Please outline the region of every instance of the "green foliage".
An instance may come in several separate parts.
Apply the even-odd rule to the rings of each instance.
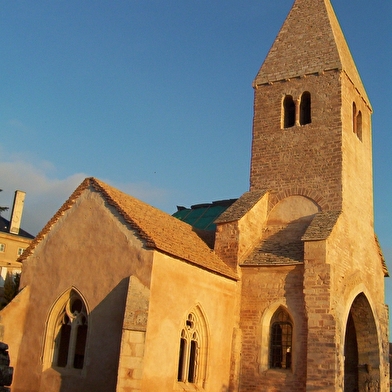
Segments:
[[[20,277],[20,273],[7,273],[7,276],[5,280],[4,287],[4,305],[2,306],[6,306],[17,294],[19,289]]]

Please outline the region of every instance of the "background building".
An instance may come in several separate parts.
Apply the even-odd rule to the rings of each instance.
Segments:
[[[17,259],[21,256],[23,252],[29,245],[34,237],[20,227],[22,217],[25,193],[21,191],[16,191],[10,220],[6,219],[0,215],[0,296],[0,304],[4,299],[4,286],[7,279],[13,280],[16,274],[20,274],[22,265]]]

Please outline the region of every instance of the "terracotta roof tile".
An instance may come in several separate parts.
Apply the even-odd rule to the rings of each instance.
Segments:
[[[238,275],[216,255],[193,229],[191,226],[161,211],[94,178],[87,178],[82,183],[47,224],[32,243],[19,260],[26,259],[47,234],[51,228],[66,211],[72,207],[75,201],[87,188],[92,187],[102,195],[110,205],[114,207],[121,214],[124,219],[139,235],[145,242],[148,247],[159,250],[163,252],[205,269],[236,280]]]

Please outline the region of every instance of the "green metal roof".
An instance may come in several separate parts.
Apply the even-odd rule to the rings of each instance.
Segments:
[[[237,200],[235,199],[225,200],[217,201],[210,203],[194,205],[189,208],[178,206],[177,211],[172,215],[178,219],[189,224],[197,229],[214,231],[216,228],[214,221],[230,206]]]

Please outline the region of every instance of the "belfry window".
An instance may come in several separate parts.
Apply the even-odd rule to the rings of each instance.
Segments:
[[[189,384],[203,385],[205,378],[207,344],[207,340],[205,324],[201,312],[197,309],[194,311],[189,313],[183,325],[181,332],[179,350],[179,359],[178,364],[177,381]]]
[[[287,95],[284,99],[283,104],[283,124],[284,128],[294,127],[295,123],[296,111],[295,103],[292,96],[291,95]]]
[[[308,92],[304,92],[302,95],[300,105],[300,125],[304,125],[312,123],[311,122],[311,94]]]
[[[353,131],[362,142],[362,113],[359,109],[358,111],[355,102],[353,102],[352,111],[352,123]]]
[[[275,313],[271,320],[270,335],[269,364],[270,368],[283,369],[291,369],[292,359],[292,322],[289,315],[283,308],[279,308]]]
[[[63,368],[83,369],[84,365],[85,352],[87,339],[88,321],[87,313],[85,305],[82,299],[75,291],[71,291],[69,298],[60,311],[55,328],[55,333],[53,366]]]
[[[362,141],[362,115],[361,111],[358,111],[356,118],[356,133],[359,139]]]

